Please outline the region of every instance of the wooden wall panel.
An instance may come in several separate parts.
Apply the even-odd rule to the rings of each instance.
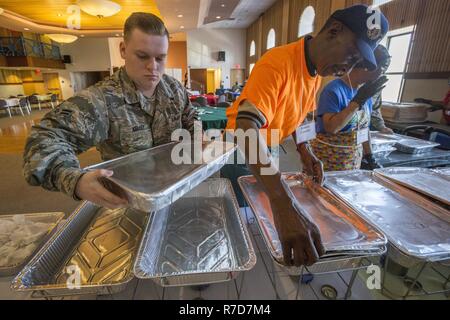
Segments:
[[[279,46],[283,43],[281,42],[282,38],[282,31],[283,9],[283,0],[278,0],[262,17],[262,28],[261,33],[262,31],[261,53],[264,54],[267,50],[267,36],[272,27],[275,31],[276,36],[275,39],[275,45]]]
[[[313,7],[316,15],[314,25],[314,30],[313,34],[315,34],[320,30],[327,20],[331,14],[331,8],[332,0],[290,0],[289,28],[289,42],[292,42],[298,40],[298,27],[300,18],[304,10],[309,6]]]
[[[407,71],[416,75],[420,73],[426,74],[450,72],[450,0],[396,0],[381,6],[381,9],[389,21],[391,30],[407,27],[412,25],[416,25],[410,59]],[[310,5],[314,7],[316,13],[315,26],[315,33],[319,31],[328,18],[335,10],[361,3],[371,5],[373,0],[279,0],[247,29],[247,71],[250,63],[255,63],[265,52],[268,31],[273,27],[276,32],[276,45],[281,45],[282,26],[286,24],[288,18],[287,43],[297,41],[299,19],[304,9]],[[255,57],[248,57],[250,43],[253,38],[256,43],[257,53]],[[283,4],[289,7],[287,16],[285,11],[283,17]]]

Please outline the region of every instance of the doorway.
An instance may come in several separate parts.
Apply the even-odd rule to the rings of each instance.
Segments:
[[[245,69],[231,69],[230,72],[231,86],[233,86],[237,81],[238,85],[242,85],[244,84],[245,76]]]
[[[49,93],[50,92],[57,95],[59,99],[63,99],[60,86],[59,77],[58,73],[44,73],[43,76],[44,85],[45,89],[45,92]]]

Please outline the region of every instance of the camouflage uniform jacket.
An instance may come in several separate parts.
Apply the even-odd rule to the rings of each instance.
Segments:
[[[373,110],[371,116],[371,130],[376,131],[380,131],[386,127],[381,111],[382,99],[381,93],[376,94],[372,99],[373,103]]]
[[[190,103],[187,92],[178,81],[171,77],[164,75],[158,85],[152,98],[145,97],[135,86],[126,73],[123,67],[110,77],[84,90],[65,101],[52,111],[46,114],[39,125],[33,127],[25,146],[23,170],[25,178],[31,185],[40,186],[48,190],[63,192],[75,198],[75,186],[84,172],[80,167],[77,155],[95,146],[101,154],[103,160],[107,160],[170,142],[172,130],[183,128],[193,132],[196,114]]]

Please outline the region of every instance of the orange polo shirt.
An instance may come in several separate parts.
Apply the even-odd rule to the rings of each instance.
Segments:
[[[305,57],[304,38],[294,43],[272,49],[265,54],[256,64],[241,95],[226,112],[228,119],[227,130],[234,130],[236,125],[236,119],[241,103],[247,100],[253,104],[264,117],[266,121],[263,129],[267,129],[267,142],[269,146],[274,146],[280,143],[297,129],[305,119],[308,113],[313,111],[316,107],[316,95],[321,83],[321,76],[313,77],[309,74]],[[280,141],[270,141],[270,131],[278,128]]]

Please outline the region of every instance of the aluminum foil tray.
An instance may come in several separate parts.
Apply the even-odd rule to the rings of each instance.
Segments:
[[[39,213],[8,215],[0,215],[0,277],[16,276],[25,265],[46,241],[54,231],[59,222],[63,219],[65,213],[59,212],[51,212],[47,213]],[[8,252],[14,252],[13,260]]]
[[[371,142],[375,141],[377,143],[386,143],[386,144],[395,142],[395,148],[399,151],[404,153],[415,154],[421,154],[426,153],[430,151],[434,148],[439,146],[440,144],[412,137],[396,134],[385,134],[377,132],[371,132]]]
[[[423,194],[448,205],[450,205],[450,176],[443,174],[441,174],[437,171],[423,168],[390,168],[386,169],[379,169],[375,170],[375,173],[380,175],[415,191]]]
[[[201,148],[195,148],[193,143],[171,143],[135,153],[116,159],[86,168],[87,170],[106,169],[114,171],[114,176],[102,180],[106,188],[116,194],[128,199],[132,208],[146,212],[156,212],[174,202],[222,167],[234,152],[236,148],[234,144],[225,142],[214,141],[202,144]],[[181,156],[185,159],[185,163],[176,163],[173,159],[173,155]],[[185,152],[179,152],[184,148]]]
[[[450,168],[436,168],[438,169],[433,169],[433,171],[441,175],[443,175],[449,177],[450,177]]]
[[[385,135],[382,134],[378,132],[371,132],[371,139],[372,153],[376,154],[377,153],[384,152],[390,150],[395,151],[396,149],[392,150],[398,141],[395,139],[391,139]]]
[[[256,257],[247,230],[240,214],[238,205],[230,182],[226,179],[209,179],[170,206],[163,209],[152,216],[141,245],[134,269],[136,277],[146,279],[152,279],[161,286],[182,286],[215,283],[233,279],[239,273],[250,269],[256,264]]]
[[[323,243],[327,253],[314,265],[308,269],[312,272],[325,272],[340,271],[352,267],[360,261],[362,257],[384,254],[387,241],[384,236],[373,228],[357,215],[344,203],[322,188],[316,186],[317,190],[306,188],[298,174],[283,174],[283,179],[291,192],[291,197],[300,201],[293,201],[296,209],[316,223],[321,233]],[[282,265],[283,257],[281,244],[275,227],[269,198],[253,176],[239,177],[239,184],[247,201],[252,209],[266,245],[276,263]],[[301,268],[282,266],[291,275],[300,274]]]
[[[373,151],[373,149],[372,148],[372,152],[377,159],[382,159],[387,158],[394,152],[398,150],[395,148],[389,148],[389,149]]]
[[[441,144],[428,141],[410,138],[411,139],[404,139],[399,141],[396,145],[397,150],[401,152],[412,154],[421,154],[430,152],[430,151],[436,147],[441,146],[439,145]]]
[[[133,265],[143,232],[147,221],[148,215],[132,209],[122,209],[110,210],[98,207],[88,202],[85,202],[70,216],[66,222],[49,240],[13,281],[11,289],[21,291],[39,291],[45,295],[54,296],[93,294],[107,294],[119,292],[126,288],[127,283],[133,279]]]
[[[432,261],[441,261],[450,259],[450,217],[448,211],[407,189],[379,178],[373,172],[363,171],[348,171],[346,172],[335,172],[327,173],[325,185],[329,189],[371,223],[384,233],[392,244],[406,255],[421,260]]]

